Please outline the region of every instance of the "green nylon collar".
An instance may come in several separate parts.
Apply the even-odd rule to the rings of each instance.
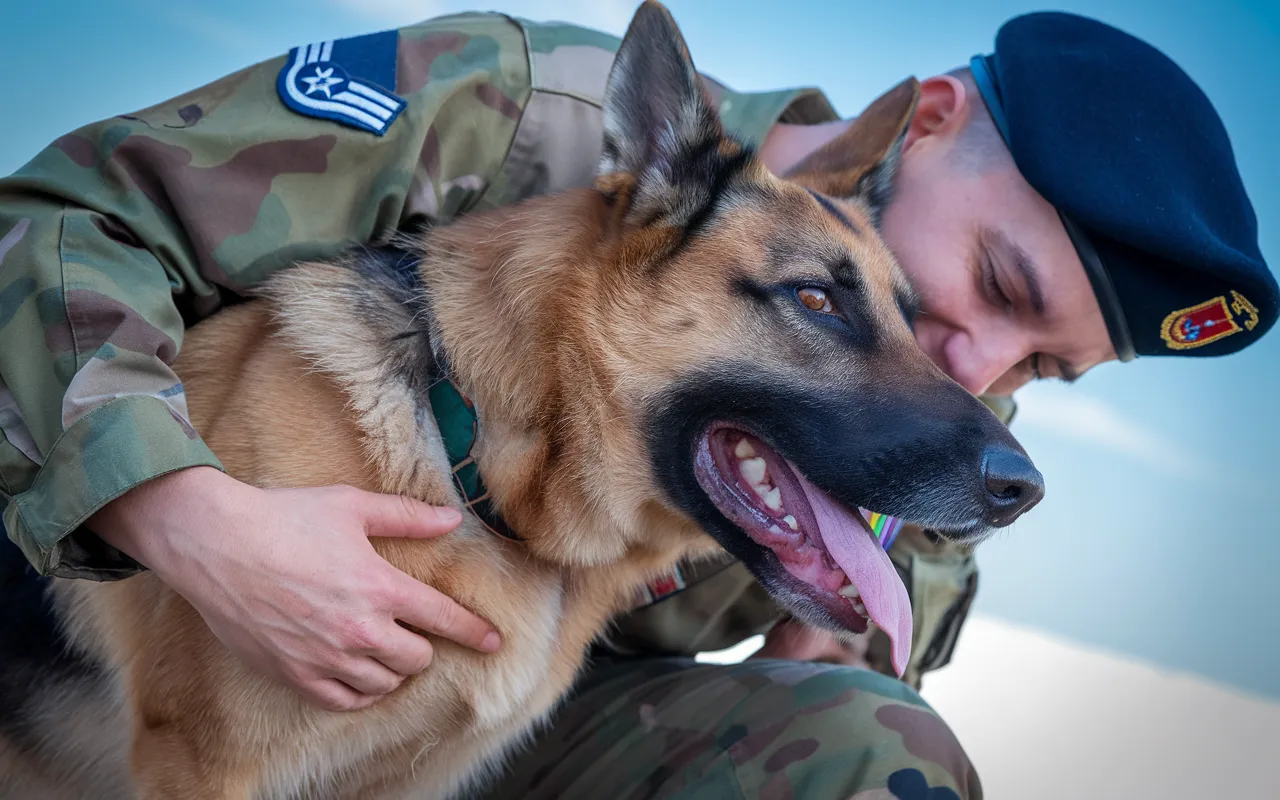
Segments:
[[[463,395],[447,375],[438,375],[428,390],[428,399],[450,463],[455,483],[464,500],[464,505],[471,510],[494,535],[513,541],[522,541],[495,511],[487,488],[484,484],[472,452],[478,433],[478,418],[471,400]]]

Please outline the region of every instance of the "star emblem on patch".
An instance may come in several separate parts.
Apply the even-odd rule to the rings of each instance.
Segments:
[[[395,94],[398,45],[398,31],[392,30],[350,38],[317,42],[292,48],[277,77],[277,91],[283,103],[290,109],[305,116],[330,120],[381,136],[408,105],[406,99]]]
[[[301,77],[301,81],[309,85],[304,94],[311,95],[317,92],[323,92],[326,97],[332,98],[331,89],[342,83],[344,79],[334,76],[334,67],[324,68],[316,66],[314,75]]]

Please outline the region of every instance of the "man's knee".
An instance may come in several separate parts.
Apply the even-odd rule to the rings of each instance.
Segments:
[[[729,668],[732,681],[755,683],[756,689],[723,723],[742,734],[727,749],[726,756],[734,762],[737,779],[747,796],[787,795],[797,797],[920,800],[982,797],[977,774],[953,732],[913,689],[898,681],[872,671],[825,664],[757,660]]]
[[[801,661],[757,659],[725,666],[699,665],[688,659],[646,659],[599,669],[559,711],[551,729],[513,765],[502,785],[486,795],[489,800],[543,798],[562,800],[601,796],[695,800],[711,797],[889,800],[941,800],[982,797],[976,774],[951,731],[911,687],[873,671]]]

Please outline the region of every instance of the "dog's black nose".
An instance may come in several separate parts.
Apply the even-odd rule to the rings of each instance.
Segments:
[[[987,503],[990,514],[989,520],[993,525],[1002,526],[1010,524],[1020,515],[1038,503],[1044,496],[1044,478],[1024,454],[1005,447],[993,446],[984,451],[983,471],[987,492]]]

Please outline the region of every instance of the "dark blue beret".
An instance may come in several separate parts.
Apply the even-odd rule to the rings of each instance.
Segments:
[[[1151,45],[1098,21],[1067,13],[1045,12],[1015,17],[998,30],[994,53],[975,57],[970,63],[979,89],[1024,178],[1057,208],[1088,272],[1117,352],[1124,361],[1139,355],[1223,356],[1255,342],[1276,322],[1280,293],[1259,249],[1256,215],[1243,186],[1225,127],[1206,95],[1182,69]]]

